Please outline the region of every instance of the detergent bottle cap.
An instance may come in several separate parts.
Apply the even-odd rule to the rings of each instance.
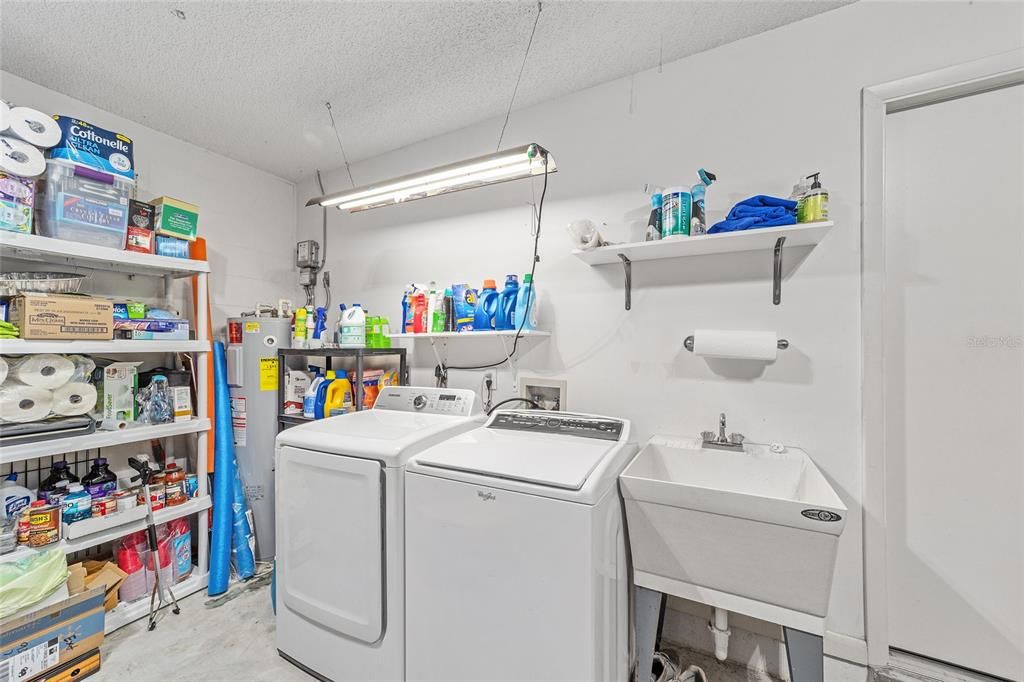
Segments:
[[[821,185],[819,180],[820,172],[816,172],[816,173],[809,175],[806,179],[812,180],[811,189],[820,189]]]
[[[655,209],[663,207],[663,198],[662,194],[660,190],[651,195],[651,206]]]
[[[5,478],[8,481],[17,481],[17,472],[13,472]]]
[[[532,283],[533,278],[532,274],[528,273],[524,275],[523,279],[523,283],[526,284]]]
[[[483,282],[483,289],[496,289],[496,281],[493,279],[485,279]]]
[[[334,370],[327,370],[326,374],[326,378],[329,379],[334,379],[336,378],[336,374]]]
[[[444,291],[444,295],[449,297],[453,296],[453,292],[451,287],[446,287]]]
[[[346,306],[344,303],[340,303],[339,306],[339,311],[343,312],[346,310]]]
[[[362,307],[361,304],[358,303],[354,303],[353,306],[353,308],[360,308]]]
[[[506,281],[506,286],[513,284],[518,284],[518,276],[515,274],[508,274]]]

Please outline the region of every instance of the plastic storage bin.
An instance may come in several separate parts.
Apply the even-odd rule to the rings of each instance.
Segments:
[[[37,229],[40,235],[123,250],[125,246],[128,216],[128,203],[133,191],[134,182],[126,178],[101,172],[91,168],[55,159],[48,159],[42,194],[37,200],[40,211]]]

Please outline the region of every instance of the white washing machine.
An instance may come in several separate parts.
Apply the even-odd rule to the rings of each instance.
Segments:
[[[628,421],[587,415],[531,411],[496,411],[485,424],[424,451],[408,462],[406,473],[406,672],[408,681],[495,681],[622,682],[628,678],[628,577],[622,508],[616,483],[619,474],[635,453]]]
[[[339,682],[391,682],[404,680],[404,468],[410,456],[483,422],[480,405],[473,391],[409,387],[382,388],[373,408],[294,427],[279,434],[276,440],[277,646],[281,655],[319,678]]]

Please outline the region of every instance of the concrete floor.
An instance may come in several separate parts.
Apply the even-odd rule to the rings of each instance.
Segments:
[[[315,679],[278,656],[274,641],[275,624],[271,606],[269,586],[243,591],[239,596],[213,609],[204,605],[208,598],[204,590],[180,601],[182,613],[176,616],[167,611],[153,632],[147,632],[144,619],[122,628],[107,637],[101,648],[102,658],[101,671],[91,679],[101,682],[121,682],[127,680],[153,682],[309,682]]]

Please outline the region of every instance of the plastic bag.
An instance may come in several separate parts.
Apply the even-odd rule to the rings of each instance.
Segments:
[[[87,414],[95,410],[98,399],[97,389],[92,382],[92,373],[96,366],[91,357],[80,355],[40,354],[21,357],[0,356],[0,422],[21,423],[35,422],[54,417],[69,417]]]
[[[63,550],[59,548],[38,552],[34,552],[32,556],[22,560],[0,563],[0,620],[5,619],[42,601],[67,581],[68,573],[66,558]]]

